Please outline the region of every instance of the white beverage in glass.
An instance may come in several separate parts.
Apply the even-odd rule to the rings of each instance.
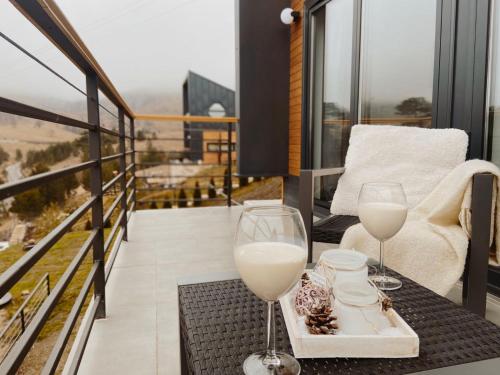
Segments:
[[[358,209],[359,218],[367,231],[374,237],[381,241],[387,240],[399,232],[406,220],[407,214],[407,207],[401,204],[388,202],[369,202],[359,204]]]
[[[233,251],[235,263],[243,281],[250,291],[267,303],[267,346],[266,350],[250,354],[243,363],[243,372],[248,375],[264,375],[277,374],[298,375],[300,371],[300,363],[289,353],[276,351],[275,344],[275,303],[298,282],[308,260],[307,238],[303,221],[299,211],[294,208],[281,205],[275,206],[248,207],[241,213],[236,232]]]
[[[304,249],[296,245],[280,242],[254,242],[237,247],[234,252],[235,262],[242,279],[250,290],[260,298],[266,301],[275,301],[285,294],[295,283],[304,271],[307,259],[307,254]]]
[[[362,187],[358,199],[358,212],[359,218],[362,224],[367,231],[380,242],[380,253],[378,274],[370,277],[380,290],[393,290],[398,289],[403,285],[399,279],[386,275],[384,264],[384,242],[398,233],[405,223],[407,216],[407,203],[405,194],[402,185],[398,183],[365,183]]]

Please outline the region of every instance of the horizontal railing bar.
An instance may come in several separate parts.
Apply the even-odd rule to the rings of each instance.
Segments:
[[[63,76],[53,69],[27,50],[2,32],[0,32],[0,36],[4,39],[9,43],[29,57],[35,61],[40,65],[59,78],[80,93],[87,97],[87,93],[75,85]]]
[[[239,118],[233,117],[219,117],[203,116],[181,115],[172,115],[150,114],[138,114],[136,113],[134,117],[136,121],[152,121],[175,122],[187,122],[194,123],[198,122],[205,123],[237,123]]]
[[[130,155],[134,153],[135,152],[137,151],[133,150],[129,150],[131,151],[127,151],[126,150],[125,155]]]
[[[98,269],[98,263],[94,263],[77,297],[60,333],[47,361],[46,362],[41,373],[44,375],[51,375],[55,373],[69,338],[78,318],[89,291],[93,283],[95,275]]]
[[[118,153],[118,154],[111,155],[109,156],[101,157],[101,161],[104,162],[106,162],[118,159],[124,155],[122,153]]]
[[[35,119],[55,123],[78,128],[90,130],[94,130],[96,127],[92,124],[65,116],[49,111],[41,109],[6,98],[0,97],[0,111],[12,114]]]
[[[32,302],[34,299],[33,297],[40,287],[45,281],[47,276],[49,276],[47,272],[39,281],[36,285],[31,291],[30,293],[25,299],[21,306],[18,308],[16,312],[6,325],[0,334],[0,338],[1,336],[2,338],[9,328],[13,325],[16,320],[20,315],[22,310],[26,307],[28,303]]]
[[[135,208],[136,204],[136,203],[137,202],[133,201],[128,212],[127,217],[127,222],[129,221],[132,214]]]
[[[2,185],[0,185],[0,200],[23,192],[32,188],[37,187],[46,182],[71,174],[84,170],[96,165],[97,161],[87,161],[87,162],[53,171],[51,171],[32,176],[16,181]]]
[[[58,301],[66,289],[92,245],[98,231],[93,231],[84,243],[63,274],[28,326],[23,334],[13,347],[0,365],[0,374],[15,373],[24,360],[37,336],[42,329],[50,314],[56,305]],[[34,250],[32,249],[29,254]]]
[[[106,224],[110,219],[113,213],[123,196],[124,192],[121,192],[115,199],[105,214],[103,218],[103,224]]]
[[[109,114],[114,118],[117,120],[119,120],[118,116],[109,109],[100,103],[99,104],[99,108],[103,109],[105,111]]]
[[[136,189],[132,189],[132,190],[128,196],[126,201],[127,207],[130,203],[130,202],[132,199],[134,195],[135,192],[136,194]]]
[[[125,172],[127,172],[131,170],[135,165],[136,167],[136,164],[135,163],[131,163],[125,170]]]
[[[140,140],[136,138],[136,141],[140,142],[141,141],[149,141],[147,140],[154,141],[158,140],[169,141],[183,141],[187,139],[185,138],[172,138],[159,137],[155,138],[145,138]],[[221,133],[226,133],[226,131],[225,129],[221,129]]]
[[[109,247],[113,241],[113,237],[114,237],[118,228],[120,227],[122,218],[123,218],[124,212],[122,209],[113,226],[105,243],[104,248],[104,249],[105,254],[109,248]]]
[[[135,180],[135,176],[132,176],[128,181],[126,184],[126,185],[125,189],[129,189],[132,184]]]
[[[102,190],[103,194],[109,190],[113,185],[119,181],[123,174],[123,172],[118,173],[115,177],[105,184],[103,185]]]
[[[107,281],[111,272],[116,256],[118,252],[118,248],[123,238],[124,232],[121,228],[117,236],[113,249],[112,249],[108,259],[105,266],[105,283],[107,283]]]
[[[193,201],[193,199],[181,199],[173,198],[172,200],[166,199],[156,199],[140,200],[136,201],[139,203],[143,203],[164,202],[186,202]],[[199,200],[203,202],[220,201],[227,201],[227,199],[225,198],[202,198]]]
[[[197,189],[194,187],[153,187],[149,188],[137,188],[137,192],[148,191],[176,191],[178,190],[193,191]],[[228,186],[216,186],[215,189],[226,188],[228,188]],[[200,186],[199,189],[208,189],[211,187],[205,186]]]
[[[188,149],[184,149],[186,150],[136,150],[135,152],[138,154],[144,154],[148,153],[153,154],[165,153],[169,154],[182,154],[195,153],[198,151],[192,151]]]
[[[137,180],[138,179],[155,178],[204,178],[223,178],[227,176],[228,175],[204,175],[200,176],[196,175],[171,175],[157,174],[153,174],[155,175],[147,176],[140,176],[136,175]],[[232,176],[233,178],[240,177],[234,174]],[[140,169],[139,171],[136,172],[140,172]]]
[[[103,133],[104,133],[115,136],[116,137],[120,137],[119,133],[115,131],[102,127],[100,127],[100,131]]]
[[[138,166],[150,166],[171,165],[192,166],[214,167],[218,167],[226,165],[227,164],[209,164],[189,163],[178,163],[178,164],[166,162],[165,163],[157,162],[136,162],[137,167]]]
[[[97,295],[94,299],[90,312],[85,322],[83,329],[81,328],[82,336],[76,343],[76,347],[73,358],[72,362],[70,365],[68,373],[71,374],[77,374],[83,355],[85,348],[87,343],[94,323],[98,308],[101,302],[101,296]]]
[[[53,230],[41,240],[27,253],[19,259],[11,266],[0,275],[0,295],[5,295],[15,284],[20,278],[24,276],[57,241],[93,206],[97,199],[96,197],[92,197],[73,212],[61,223]]]

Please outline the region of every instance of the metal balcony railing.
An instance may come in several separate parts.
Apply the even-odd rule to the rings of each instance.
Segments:
[[[36,312],[25,325],[22,333],[12,344],[0,365],[0,374],[14,373],[18,370],[73,278],[92,249],[92,266],[83,283],[42,371],[43,375],[55,373],[75,327],[88,295],[93,289],[93,299],[88,307],[85,320],[79,330],[79,340],[73,346],[71,361],[65,368],[71,373],[77,372],[94,320],[106,317],[106,298],[105,287],[121,241],[128,238],[127,223],[137,204],[136,171],[139,165],[136,161],[135,138],[135,119],[160,121],[219,122],[227,124],[227,141],[230,145],[236,118],[211,119],[200,117],[142,115],[138,116],[133,113],[53,0],[36,1],[32,0],[11,0],[18,10],[46,36],[86,76],[86,90],[81,90],[56,71],[4,34],[0,32],[0,37],[51,73],[86,96],[87,120],[83,121],[6,98],[0,97],[0,112],[16,115],[85,130],[88,135],[88,161],[72,166],[39,174],[16,181],[0,185],[0,201],[45,184],[49,184],[60,178],[84,171],[90,175],[90,197],[25,254],[0,275],[0,297],[9,292],[80,219],[91,213],[91,229],[88,236],[64,272],[38,307]],[[105,157],[101,153],[102,135],[114,137],[119,143],[119,152]],[[227,176],[226,196],[222,200],[231,206],[232,176],[232,158],[231,147],[227,147]],[[107,182],[102,180],[102,166],[111,161],[119,161],[119,172]],[[105,128],[100,117],[100,110],[104,110],[118,122],[117,130]],[[102,94],[118,108],[117,116],[101,104]],[[118,193],[104,212],[103,196],[113,190]],[[104,235],[104,226],[114,221],[106,239]],[[131,126],[127,135],[125,125],[126,121]],[[126,142],[130,142],[130,151],[126,147]]]

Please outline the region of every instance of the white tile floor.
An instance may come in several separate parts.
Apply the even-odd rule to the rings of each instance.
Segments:
[[[173,210],[155,210],[139,211],[134,214],[129,227],[129,241],[121,245],[106,288],[107,297],[107,319],[95,321],[78,374],[106,374],[179,374],[178,312],[176,282],[178,277],[231,271],[235,269],[232,256],[232,238],[242,207],[214,207]],[[500,325],[500,306],[489,303],[489,317]],[[315,250],[316,257],[320,252],[319,245]]]
[[[129,227],[129,241],[121,245],[106,288],[107,297],[107,319],[95,321],[78,374],[179,374],[178,314],[176,279],[183,276],[235,270],[232,255],[232,239],[241,208],[214,207],[173,210],[155,210],[139,211],[134,214]]]

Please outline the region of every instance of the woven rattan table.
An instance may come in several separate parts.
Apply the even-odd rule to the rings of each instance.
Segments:
[[[344,358],[324,359],[300,359],[303,374],[403,374],[435,369],[442,369],[434,373],[465,374],[500,374],[500,328],[408,279],[398,275],[404,282],[402,289],[390,293],[397,311],[420,337],[420,354],[418,358],[396,359],[348,359]],[[249,353],[265,349],[265,303],[253,295],[239,279],[205,282],[200,280],[179,281],[179,314],[181,346],[181,366],[183,374],[242,374],[241,364]],[[292,353],[285,324],[277,303],[276,332],[277,349]],[[448,366],[452,371],[444,372]]]

